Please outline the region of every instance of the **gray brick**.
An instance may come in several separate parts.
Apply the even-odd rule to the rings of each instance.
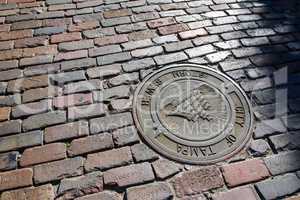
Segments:
[[[222,17],[213,19],[213,23],[217,25],[229,24],[233,23],[237,23],[238,21],[236,17],[234,16],[228,16],[226,17]]]
[[[65,29],[64,27],[47,27],[43,28],[35,29],[34,34],[35,36],[46,35],[52,35],[60,33],[62,33],[66,30]]]
[[[129,125],[133,124],[133,120],[131,114],[132,113],[126,112],[125,113],[113,114],[98,118],[92,119],[88,122],[90,122],[90,130],[91,134],[95,134],[97,133],[109,131],[115,129]]]
[[[93,13],[91,14],[77,15],[73,17],[74,22],[77,23],[84,22],[95,21],[99,21],[103,19],[102,13]],[[99,30],[98,28],[97,30]]]
[[[223,11],[210,11],[212,12],[207,12],[204,14],[202,15],[208,18],[214,18],[227,16],[227,14]]]
[[[97,56],[97,61],[98,65],[102,65],[111,64],[116,62],[127,61],[131,59],[131,56],[129,52],[123,52],[121,53],[112,54],[98,57]]]
[[[155,19],[159,18],[159,14],[156,12],[145,12],[147,13],[143,13],[137,14],[132,16],[132,20],[133,22],[137,22],[149,20]]]
[[[242,38],[247,37],[247,34],[244,32],[240,31],[236,31],[234,32],[230,32],[221,34],[221,37],[225,40],[239,39]]]
[[[7,83],[5,82],[0,82],[0,95],[7,93],[6,92],[7,87]]]
[[[81,92],[87,92],[95,90],[99,90],[103,88],[103,86],[102,81],[101,81],[97,79],[92,79],[92,80],[76,82],[67,84],[65,85],[63,90],[64,92],[64,94],[78,93]]]
[[[173,196],[171,188],[168,184],[163,182],[158,182],[160,183],[155,183],[149,184],[142,186],[138,186],[129,188],[126,193],[127,195],[127,200],[139,200],[141,197],[141,193],[144,199],[152,199],[159,200],[172,199]]]
[[[288,133],[271,136],[270,139],[274,147],[277,151],[284,150],[290,150],[299,149],[300,147],[300,136],[299,132],[290,132]]]
[[[147,26],[145,22],[137,22],[139,23],[134,23],[130,24],[120,25],[116,27],[116,31],[119,33],[127,33],[135,31],[146,30],[147,28]]]
[[[181,61],[186,60],[188,59],[187,55],[183,52],[178,52],[180,53],[175,53],[163,55],[154,57],[154,59],[158,65],[162,65],[170,63],[177,62]]]
[[[250,92],[255,90],[259,90],[268,88],[273,87],[272,79],[269,77],[263,77],[265,78],[260,78],[256,80],[251,80],[247,81],[243,80],[244,81],[240,82],[241,87],[247,92]]]
[[[152,163],[152,164],[156,177],[158,177],[158,179],[165,179],[174,175],[180,171],[180,168],[173,162],[165,159],[161,159]]]
[[[220,62],[224,60],[231,55],[231,52],[229,51],[218,51],[220,52],[213,53],[206,56],[206,57],[210,63],[216,63]]]
[[[221,66],[224,71],[229,71],[238,69],[242,69],[248,67],[252,65],[250,61],[247,59],[241,59],[239,60],[233,60],[227,61],[220,63]]]
[[[152,41],[150,39],[146,39],[144,40],[137,41],[133,41],[127,42],[122,44],[123,49],[126,50],[131,50],[139,48],[148,47],[153,45]]]
[[[189,28],[192,29],[196,29],[206,27],[214,25],[212,24],[212,20],[203,20],[201,21],[197,21],[188,23]]]
[[[197,46],[205,45],[208,44],[212,43],[217,42],[220,40],[219,36],[215,35],[209,35],[211,36],[207,36],[199,37],[195,39],[193,39],[193,43]]]
[[[61,70],[64,71],[77,69],[89,67],[96,66],[96,59],[92,58],[85,58],[83,59],[79,59],[70,61],[66,61],[61,63]]]
[[[163,48],[160,46],[153,46],[155,47],[151,47],[142,49],[138,49],[131,52],[132,57],[139,58],[154,56],[159,54],[163,53]]]
[[[146,182],[154,180],[154,175],[150,164],[148,163],[141,163],[143,164],[138,164],[122,167],[109,170],[104,173],[104,183],[107,185],[115,186],[120,187],[126,187],[138,184],[142,184]]]
[[[171,52],[178,51],[189,48],[193,47],[193,45],[191,41],[187,40],[186,41],[182,41],[174,43],[165,44],[164,47],[167,52]]]
[[[58,180],[69,177],[77,176],[82,174],[83,170],[84,158],[80,157],[74,157],[76,158],[67,159],[48,163],[35,166],[34,165],[33,171],[34,169],[34,182],[37,184],[53,181]]]
[[[153,160],[158,159],[158,156],[154,151],[144,144],[137,144],[133,146],[131,146],[131,148],[132,154],[135,161],[138,162],[150,161]]]
[[[126,16],[126,17],[113,18],[109,19],[102,20],[101,23],[104,27],[115,26],[115,25],[126,24],[131,22],[130,18]]]
[[[18,61],[16,60],[11,60],[7,61],[0,61],[0,70],[4,70],[16,68],[18,67]]]
[[[229,49],[233,49],[241,46],[240,42],[237,40],[231,40],[229,41],[214,43],[214,47],[215,46],[221,49],[225,50]]]
[[[103,78],[103,77],[119,75],[120,74],[122,69],[120,64],[114,64],[110,65],[104,66],[93,68],[91,68],[87,69],[87,73],[90,79],[91,78]]]
[[[155,30],[142,30],[144,31],[139,31],[133,32],[128,35],[129,39],[129,40],[136,41],[152,38],[157,37],[158,35]]]
[[[156,37],[152,39],[154,43],[159,44],[163,44],[167,43],[174,42],[178,41],[178,39],[176,35],[172,34],[173,35],[168,35],[157,37]]]
[[[64,17],[64,11],[51,11],[49,12],[50,11],[46,12],[35,15],[36,19],[46,19],[55,18],[59,18]]]
[[[273,134],[274,133],[280,133],[288,131],[280,119],[276,118],[276,119],[269,120],[265,120],[257,124],[255,132],[255,137],[258,138]]]
[[[137,1],[122,2],[121,5],[122,7],[127,8],[133,7],[142,6],[146,4],[146,1],[144,0],[135,0]]]
[[[290,130],[295,130],[300,129],[300,115],[298,114],[293,114],[295,115],[290,115],[287,117],[283,117],[283,121],[286,127]]]
[[[45,74],[49,74],[57,72],[60,70],[60,64],[58,63],[52,63],[50,64],[46,64],[31,66],[26,67],[23,71],[24,76],[32,76]]]
[[[81,8],[90,7],[98,6],[103,4],[103,1],[91,0],[93,1],[80,2],[82,3],[78,2],[77,4],[77,8]]]
[[[246,48],[242,48],[233,50],[232,51],[235,57],[240,58],[247,57],[259,54],[262,54],[263,53],[260,48],[254,47],[250,47]]]
[[[286,152],[271,156],[264,159],[266,165],[272,175],[276,175],[285,173],[293,171],[296,171],[300,169],[300,151],[288,151],[290,152]]]
[[[145,6],[133,7],[132,10],[134,13],[140,13],[160,11],[162,9],[158,6],[160,5],[147,5]]]
[[[43,100],[39,102],[35,102],[26,104],[22,104],[15,106],[12,110],[12,116],[15,118],[17,118],[31,115],[38,114],[49,111],[51,108],[51,101],[49,100]]]
[[[210,45],[199,46],[201,47],[197,47],[190,49],[184,51],[191,57],[191,58],[205,55],[211,53],[215,52],[216,50],[213,46],[209,44]]]
[[[237,30],[246,30],[256,28],[259,26],[254,22],[242,22],[244,23],[233,24],[234,29]]]
[[[113,78],[109,79],[109,83],[113,86],[117,86],[119,85],[126,84],[137,83],[139,79],[139,74],[136,72],[132,72],[134,73],[122,74]]]
[[[31,65],[42,64],[51,63],[53,60],[53,55],[44,55],[40,56],[36,56],[32,58],[22,58],[20,61],[20,66],[26,66]]]
[[[110,46],[105,46],[97,48],[89,49],[89,56],[92,57],[104,55],[109,54],[121,52],[122,50],[120,46],[121,45],[108,45]]]
[[[266,141],[262,139],[257,139],[259,140],[254,140],[252,141],[249,149],[250,153],[254,156],[261,156],[266,155],[270,150],[271,152],[271,149],[269,145]]]
[[[188,12],[186,13],[193,14],[201,14],[205,16],[206,17],[211,18],[207,16],[206,13],[212,10],[207,6],[203,5],[202,6],[191,8],[190,8],[186,10]],[[183,15],[182,13],[181,15]],[[205,14],[202,14],[203,13]]]
[[[46,0],[46,4],[48,5],[63,4],[72,3],[72,0]]]
[[[99,102],[108,101],[114,99],[125,98],[129,98],[130,94],[130,86],[126,85],[123,85],[119,86],[106,89],[100,91],[96,91],[93,93],[94,99],[95,101]]]
[[[107,108],[106,107],[104,104],[100,103],[96,104],[93,104],[80,106],[72,107],[68,107],[68,119],[71,120],[75,120],[83,118],[88,118],[93,117],[104,116]]]
[[[113,99],[112,101],[111,99],[110,105],[111,109],[116,112],[120,112],[125,111],[132,109],[132,100],[130,99]]]
[[[0,81],[7,81],[15,79],[20,78],[23,76],[22,70],[18,69],[11,69],[13,70],[1,71],[0,72]]]
[[[65,111],[54,111],[50,112],[41,114],[34,115],[29,117],[23,121],[23,130],[29,130],[46,127],[46,126],[53,125],[61,123],[66,122],[66,115]]]
[[[81,176],[72,178],[63,179],[60,184],[58,190],[58,195],[63,195],[61,194],[67,193],[67,196],[70,197],[74,198],[80,195],[80,193],[85,194],[97,192],[99,192],[103,190],[103,176],[102,172],[94,172],[92,173],[86,174],[85,176]]]
[[[0,155],[0,171],[12,170],[17,168],[17,164],[19,155],[19,152],[15,151],[12,151],[12,152],[1,154]]]
[[[300,179],[294,174],[286,174],[286,175],[263,181],[264,182],[256,183],[255,185],[261,194],[266,200],[277,199],[281,197],[295,193],[296,191],[300,189]]]
[[[131,61],[122,65],[124,71],[126,72],[130,72],[137,71],[143,69],[147,69],[152,67],[155,66],[155,63],[153,59],[151,58],[144,58],[146,59],[141,59],[133,61]]]
[[[115,34],[114,28],[110,27],[108,28],[99,28],[97,29],[84,31],[83,34],[84,36],[90,39],[93,38],[108,36],[111,36]]]
[[[11,106],[16,105],[21,103],[21,98],[20,94],[14,94],[16,95],[0,96],[0,106]]]
[[[9,120],[11,121],[1,122],[0,125],[0,136],[8,135],[13,134],[20,133],[21,131],[21,120]]]
[[[188,15],[180,16],[176,17],[176,21],[180,23],[194,22],[196,21],[203,20],[203,17],[201,15],[197,14],[191,14],[193,15]]]
[[[10,136],[5,137],[1,138],[0,143],[0,152],[2,152],[20,149],[21,148],[29,147],[38,145],[42,145],[43,141],[43,133],[40,131],[32,131],[30,132],[24,133],[16,135]]]
[[[172,17],[184,15],[187,13],[183,10],[170,10],[168,11],[163,11],[159,13],[161,17]],[[188,9],[187,12],[189,13],[191,9]]]
[[[70,82],[77,81],[81,81],[86,79],[85,74],[86,73],[82,70],[78,70],[80,71],[68,72],[67,72],[51,75],[49,76],[50,80],[58,84],[58,85],[62,85]]]
[[[134,126],[129,126],[127,127],[115,130],[113,133],[113,138],[115,145],[119,147],[121,146],[130,145],[139,142],[139,139],[138,134]]]
[[[258,46],[263,45],[270,44],[269,40],[265,37],[261,37],[257,38],[246,38],[241,40],[241,43],[245,46]]]
[[[104,191],[102,192],[101,192],[85,196],[77,198],[75,199],[78,200],[91,200],[91,198],[93,199],[110,200],[121,200],[121,198],[123,198],[119,193],[110,191]]]
[[[31,102],[34,101],[43,99],[47,99],[51,97],[57,96],[62,94],[62,89],[57,87],[54,87],[50,86],[52,87],[40,88],[28,90],[25,91],[22,96],[22,102],[25,103]]]
[[[263,18],[259,15],[254,14],[252,15],[245,15],[237,16],[240,21],[244,22],[249,21],[253,21],[260,20]]]
[[[80,40],[82,41],[67,42],[63,43],[59,43],[58,48],[59,50],[64,51],[68,51],[84,49],[92,48],[94,45],[94,44],[93,40]]]
[[[268,28],[260,28],[262,29],[247,30],[247,33],[251,36],[255,37],[266,36],[275,35],[275,33],[272,29]]]

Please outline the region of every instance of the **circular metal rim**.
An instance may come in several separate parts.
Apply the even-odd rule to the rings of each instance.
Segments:
[[[173,64],[164,66],[159,69],[154,71],[146,76],[139,84],[136,88],[134,93],[133,102],[133,113],[134,123],[138,130],[140,136],[149,144],[150,148],[152,148],[157,152],[167,158],[178,162],[186,164],[199,165],[207,165],[214,164],[219,162],[224,161],[232,157],[241,151],[249,142],[253,134],[254,124],[254,120],[253,109],[250,100],[245,92],[232,78],[225,74],[221,72],[211,68],[201,65],[189,63],[181,63],[179,64]],[[143,131],[139,123],[137,115],[137,109],[135,106],[137,102],[137,97],[139,92],[143,86],[153,75],[165,70],[172,68],[179,67],[185,67],[183,66],[189,67],[193,67],[202,68],[213,72],[218,74],[222,76],[232,83],[242,94],[245,98],[245,102],[246,102],[249,108],[250,124],[249,130],[244,139],[242,143],[235,149],[231,152],[227,154],[222,157],[206,161],[185,159],[176,157],[172,155],[165,151],[162,151],[152,140],[147,137],[143,136]]]

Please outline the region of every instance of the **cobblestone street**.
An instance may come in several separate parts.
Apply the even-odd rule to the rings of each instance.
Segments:
[[[0,0],[0,200],[172,200],[269,200],[273,199],[300,200],[300,0]],[[132,115],[134,91],[139,83],[151,72],[173,63],[190,63],[203,65],[225,73],[237,82],[247,94],[252,104],[256,123],[252,139],[243,150],[228,160],[205,166],[185,164],[168,159],[149,147],[139,134]]]

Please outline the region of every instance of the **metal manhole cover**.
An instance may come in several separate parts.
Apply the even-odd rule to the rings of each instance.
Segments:
[[[205,164],[214,163],[225,159],[242,149],[251,136],[252,132],[253,117],[250,104],[246,95],[239,86],[228,77],[217,71],[201,66],[189,64],[182,64],[178,65],[172,65],[159,70],[146,77],[136,90],[134,100],[134,116],[135,122],[143,138],[155,149],[162,154],[170,158],[183,162],[197,164]]]

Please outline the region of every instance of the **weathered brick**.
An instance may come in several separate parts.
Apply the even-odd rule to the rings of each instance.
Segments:
[[[88,127],[88,123],[84,121],[77,121],[79,122],[68,123],[66,124],[49,127],[45,129],[44,139],[46,143],[54,142],[56,141],[60,141],[68,139],[78,138],[80,137],[87,136],[89,133]]]
[[[14,45],[14,42],[12,41],[2,41],[4,42],[0,42],[0,50],[8,50],[13,49]]]
[[[108,46],[104,46],[102,47],[89,49],[89,56],[92,57],[104,55],[108,54],[117,53],[122,51],[121,47],[118,45],[110,45]]]
[[[43,100],[39,102],[30,103],[26,104],[22,104],[15,106],[12,110],[12,116],[15,118],[17,118],[32,115],[41,113],[49,111],[51,107],[51,101],[47,100]]]
[[[188,29],[187,25],[183,24],[175,24],[177,25],[172,25],[161,27],[157,30],[161,33],[159,34],[165,35],[181,32],[189,30]]]
[[[143,164],[138,164],[122,167],[109,170],[104,172],[104,183],[107,185],[111,185],[120,187],[124,187],[133,185],[140,184],[154,180],[154,175],[150,164],[148,163],[141,163]]]
[[[20,78],[23,76],[22,71],[19,69],[11,69],[13,70],[1,71],[0,72],[0,81],[7,81],[15,79]]]
[[[245,46],[256,46],[265,45],[270,43],[267,37],[258,37],[256,38],[247,38],[241,39],[241,43]]]
[[[220,192],[214,195],[213,195],[212,199],[215,200],[226,200],[239,199],[241,198],[245,200],[258,200],[260,199],[258,195],[252,187],[251,186],[249,187],[243,187],[234,189],[224,192]]]
[[[130,60],[132,58],[129,52],[124,52],[120,53],[113,54],[97,57],[97,61],[98,65],[102,65],[111,64],[117,62]]]
[[[138,134],[136,130],[133,126],[128,126],[130,127],[127,127],[115,130],[113,133],[113,139],[116,146],[121,146],[133,144],[138,142],[139,140]]]
[[[9,107],[0,107],[0,121],[5,121],[9,119],[11,111],[11,108]],[[1,123],[0,125],[1,127]]]
[[[20,187],[30,186],[34,183],[32,183],[32,178],[33,174],[32,169],[26,168],[25,169],[21,169],[13,171],[0,173],[0,181],[1,179],[0,191],[6,190],[8,189],[12,189]],[[2,196],[1,197],[2,199]]]
[[[8,135],[16,133],[20,133],[21,131],[21,120],[9,120],[11,121],[1,122],[0,125],[0,136]]]
[[[182,197],[186,195],[191,195],[198,194],[211,189],[222,187],[224,184],[220,170],[215,166],[212,166],[208,167],[204,167],[200,169],[183,173],[180,177],[175,178],[173,183],[175,191],[178,197]]]
[[[78,70],[78,71],[67,72],[61,73],[50,75],[50,80],[59,85],[63,85],[70,82],[81,81],[86,79],[85,74],[86,73],[82,70]]]
[[[62,71],[72,70],[84,68],[89,67],[96,66],[96,59],[92,58],[85,58],[83,59],[79,59],[71,61],[66,61],[61,63],[61,67]]]
[[[174,34],[170,34],[172,35],[168,35],[157,37],[156,37],[152,39],[154,43],[159,44],[163,44],[173,42],[177,42],[178,40],[177,36]]]
[[[213,63],[217,63],[222,61],[224,60],[231,55],[231,52],[229,51],[218,51],[220,52],[213,53],[206,56],[206,58],[207,58],[209,62]]]
[[[12,151],[12,152],[1,154],[0,155],[0,171],[12,170],[17,168],[18,162],[19,152],[15,151]]]
[[[120,199],[124,197],[121,197],[121,195],[115,192],[109,191],[106,191],[98,193],[85,196],[78,198],[75,199],[78,200],[95,200],[99,199],[104,200],[122,200]]]
[[[21,30],[19,31],[15,31],[5,32],[1,32],[0,39],[0,41],[5,40],[9,40],[20,39],[24,38],[33,37],[33,31],[31,30]]]
[[[300,129],[299,123],[300,121],[299,122],[300,117],[299,119],[300,115],[298,114],[294,114],[292,115],[284,116],[283,119],[283,121],[286,127],[290,130],[296,130]]]
[[[265,136],[270,135],[274,133],[279,133],[286,132],[287,130],[283,123],[279,118],[274,118],[276,119],[266,120],[265,120],[257,124],[255,132],[255,136],[256,138],[260,138]]]
[[[59,108],[66,108],[66,107],[82,105],[90,104],[93,102],[92,98],[92,94],[90,93],[84,93],[80,94],[75,94],[63,96],[57,97],[53,99],[53,103],[54,107]]]
[[[238,60],[230,60],[223,62],[220,63],[221,68],[225,71],[230,71],[240,69],[246,68],[252,65],[252,63],[248,60],[250,59],[240,59]]]
[[[100,91],[96,91],[93,93],[94,99],[94,100],[98,102],[109,101],[114,99],[123,98],[129,98],[130,94],[130,86],[126,85],[123,85],[119,86],[106,89]]]
[[[106,112],[107,108],[106,105],[105,105],[101,103],[97,103],[99,104],[82,105],[84,106],[69,107],[68,110],[68,118],[69,120],[73,120],[77,119],[93,117],[104,116]]]
[[[156,55],[163,53],[163,48],[160,46],[153,46],[155,47],[151,47],[142,49],[138,49],[131,52],[132,57],[139,58],[148,57]]]
[[[129,125],[133,123],[133,120],[131,115],[128,111],[124,113],[108,115],[107,116],[93,119],[90,120],[90,132],[93,134],[100,133],[98,132],[103,132],[115,129]]]
[[[92,79],[92,80],[76,82],[67,84],[64,85],[64,90],[63,88],[64,94],[69,94],[83,92],[89,92],[95,90],[101,90],[103,87],[103,82],[97,79]]]
[[[54,57],[54,61],[72,60],[75,59],[84,58],[88,57],[88,51],[86,50],[77,50],[79,51],[75,51],[63,53],[59,53]]]
[[[153,168],[156,176],[158,179],[165,179],[172,176],[176,174],[180,171],[180,169],[176,164],[171,161],[163,159],[161,159],[152,163]]]
[[[275,33],[272,29],[268,28],[260,28],[262,29],[247,30],[247,33],[251,36],[255,37],[264,36],[274,35]]]
[[[270,200],[273,199],[278,199],[281,197],[292,194],[299,190],[300,188],[300,179],[294,174],[286,174],[282,176],[274,177],[273,179],[269,179],[255,184],[258,190],[264,199]]]
[[[300,161],[299,163],[300,157],[300,151],[288,151],[290,152],[286,152],[271,156],[264,159],[266,165],[272,175],[276,175],[285,173],[293,171],[296,171],[300,169]]]
[[[53,26],[55,27],[47,27],[36,29],[34,30],[34,34],[35,36],[48,35],[52,35],[62,33],[66,30],[65,29],[64,27],[57,27]]]
[[[135,22],[150,20],[159,18],[159,14],[156,12],[145,12],[147,13],[143,13],[137,14],[132,16],[132,21]]]
[[[18,61],[16,60],[10,60],[8,61],[0,61],[0,70],[5,70],[15,68],[19,67],[18,66]]]
[[[269,172],[265,165],[263,161],[259,159],[254,159],[245,161],[241,162],[238,162],[233,164],[225,165],[222,168],[223,173],[226,183],[231,187],[251,182],[255,182],[266,178],[270,176]]]
[[[71,178],[63,179],[60,184],[59,186],[58,193],[60,195],[64,194],[64,197],[66,197],[66,199],[73,199],[76,197],[84,195],[103,191],[103,177],[101,172],[93,172],[95,173],[90,173],[83,176]]]
[[[111,18],[118,17],[129,16],[133,13],[128,9],[117,9],[119,10],[115,10],[105,11],[103,14],[103,16],[106,18]]]
[[[74,24],[69,25],[68,30],[71,32],[76,32],[92,29],[94,29],[100,26],[99,22],[97,21],[88,21],[86,22],[82,22],[74,25]]]
[[[198,47],[197,47],[190,49],[185,50],[185,51],[191,58],[205,55],[211,53],[215,52],[216,50],[213,46],[209,44],[210,45],[206,45]]]
[[[202,20],[200,21],[196,20],[198,21],[188,23],[188,27],[191,29],[197,29],[206,27],[214,25],[212,24],[212,20]]]
[[[229,41],[214,43],[214,46],[219,47],[217,48],[223,49],[223,50],[236,48],[241,46],[240,42],[237,40],[229,40]]]
[[[83,174],[83,170],[84,158],[80,157],[74,157],[76,158],[62,160],[44,164],[38,165],[33,167],[34,173],[34,182],[37,184],[58,180],[65,178],[70,177],[81,175]]]
[[[137,83],[139,79],[139,74],[135,72],[131,73],[125,74],[122,74],[117,76],[110,79],[109,82],[111,86],[116,86],[126,84]]]
[[[1,197],[1,200],[23,199],[34,199],[34,198],[38,199],[51,200],[55,198],[55,194],[53,186],[50,184],[46,184],[48,185],[37,186],[39,187],[33,187],[22,189],[15,190],[11,191],[4,192]]]
[[[142,199],[147,200],[155,199],[156,200],[160,200],[169,199],[173,197],[173,195],[170,187],[167,183],[161,182],[157,183],[148,184],[143,186],[132,187],[128,189],[127,190],[126,195],[127,193],[127,199],[130,200],[138,200],[142,198]]]
[[[59,44],[58,49],[62,51],[68,51],[84,49],[92,48],[94,45],[93,40],[80,40],[82,41],[77,41],[61,43]]]
[[[29,47],[44,46],[48,45],[48,36],[40,36],[42,37],[37,37],[21,39],[15,41],[14,44],[15,48],[24,48]]]
[[[199,29],[198,29],[186,31],[179,33],[179,36],[183,39],[187,39],[194,38],[200,36],[207,35],[207,31],[206,33],[205,29],[201,28]]]
[[[300,136],[298,132],[290,132],[288,133],[271,136],[270,139],[272,143],[272,144],[276,150],[280,151],[281,150],[292,150],[296,149],[300,147]]]
[[[147,22],[147,23],[150,28],[155,28],[163,26],[171,25],[176,23],[175,19],[173,18],[160,18],[162,19],[158,19]]]
[[[154,151],[144,144],[137,144],[133,146],[132,145],[131,149],[133,157],[136,162],[150,161],[153,160],[158,159],[158,156]]]
[[[78,139],[73,140],[70,145],[70,147],[68,150],[68,154],[71,156],[79,155],[89,153],[106,149],[109,149],[113,147],[113,142],[111,134],[105,133],[97,135],[96,135]]]
[[[187,55],[183,52],[179,52],[177,53],[167,54],[165,55],[155,56],[154,59],[158,65],[162,65],[170,63],[177,62],[181,61],[186,60],[188,59]]]
[[[111,76],[118,75],[120,74],[122,69],[120,64],[111,64],[113,65],[109,65],[93,68],[91,68],[87,69],[87,73],[90,79],[91,78],[100,78],[107,77]]]
[[[48,75],[42,75],[40,76],[36,76],[28,78],[24,78],[10,81],[8,82],[8,86],[7,90],[10,92],[14,92],[23,91],[29,89],[35,88],[48,86],[49,82],[48,81]]]
[[[127,16],[123,17],[113,18],[106,19],[101,21],[102,26],[106,27],[118,25],[122,24],[126,24],[131,22],[130,18]]]
[[[178,51],[189,48],[193,47],[193,45],[191,41],[187,40],[185,41],[183,41],[171,43],[165,44],[164,47],[167,52],[173,52]]]
[[[42,26],[42,21],[40,20],[28,20],[30,21],[26,21],[16,22],[12,24],[11,29],[14,30],[30,29],[37,28]]]
[[[85,170],[87,171],[91,171],[100,169],[101,170],[108,169],[125,165],[129,164],[134,161],[133,160],[131,154],[130,148],[128,147],[122,147],[124,148],[115,149],[98,153],[88,155],[87,160],[85,164]]]
[[[42,64],[51,63],[53,60],[53,56],[51,55],[43,55],[41,56],[36,56],[32,58],[22,58],[20,61],[20,66],[34,65],[38,64]]]
[[[111,109],[117,112],[119,112],[126,111],[132,108],[132,100],[130,99],[113,99],[112,101],[111,99],[110,105]]]
[[[128,41],[128,39],[127,35],[123,34],[121,34],[119,35],[109,36],[97,38],[94,41],[95,45],[102,46],[106,45],[115,44],[126,42]]]
[[[20,165],[23,167],[42,163],[47,162],[58,160],[66,158],[66,145],[63,143],[52,143],[54,144],[50,144],[39,147],[35,147],[28,149],[26,149],[23,153],[20,161]]]
[[[82,39],[81,34],[80,32],[74,32],[72,33],[65,33],[51,36],[51,43],[55,43],[68,42],[73,41],[80,40]]]
[[[142,30],[144,31],[139,31],[133,32],[128,35],[129,40],[132,41],[136,41],[143,40],[156,37],[158,36],[155,30]]]
[[[146,30],[147,28],[147,24],[144,22],[136,22],[138,23],[134,23],[128,24],[118,25],[116,28],[116,32],[119,33],[128,33],[136,31]]]
[[[153,45],[152,41],[149,39],[144,39],[146,40],[132,41],[125,43],[123,43],[122,46],[124,49],[125,50],[131,50],[135,49],[140,48],[151,46]]]
[[[106,28],[99,28],[97,29],[84,31],[83,34],[85,37],[90,39],[92,38],[103,37],[107,36],[111,36],[115,34],[115,32],[114,28],[110,27]]]
[[[15,95],[1,96],[0,97],[0,105],[3,106],[11,106],[16,105],[21,103],[21,96],[18,94],[13,94]]]
[[[40,88],[35,89],[27,90],[23,93],[22,98],[23,103],[31,102],[37,100],[46,99],[52,97],[57,96],[62,94],[62,92],[61,88],[50,86],[52,87]]]
[[[16,150],[20,148],[30,147],[32,146],[41,145],[43,141],[42,134],[42,132],[40,131],[33,131],[29,132],[16,135],[11,136],[3,137],[0,142],[0,152],[8,151],[12,150]]]
[[[249,150],[252,155],[255,156],[261,156],[266,155],[269,151],[270,153],[271,148],[268,143],[267,141],[266,143],[266,141],[262,139],[257,139],[259,140],[254,140],[251,142]]]
[[[146,59],[141,59],[133,61],[131,61],[122,65],[124,71],[126,72],[130,72],[137,71],[141,69],[145,69],[150,68],[153,66],[155,66],[155,63],[153,59],[151,58],[144,58]]]

